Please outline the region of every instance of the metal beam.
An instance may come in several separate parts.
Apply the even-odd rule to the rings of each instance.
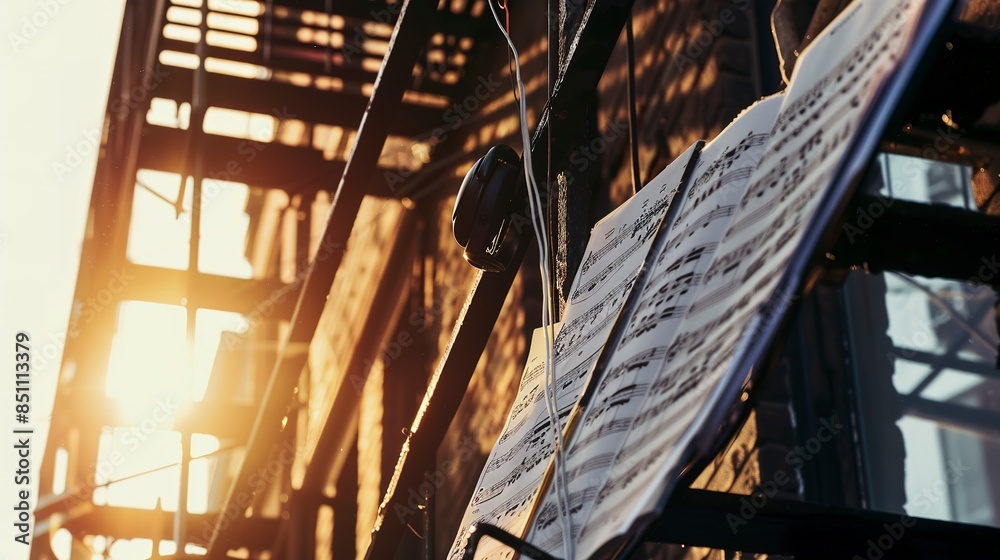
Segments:
[[[414,511],[406,505],[410,490],[415,491],[420,485],[426,465],[421,457],[434,456],[462,400],[472,374],[492,331],[494,323],[517,272],[517,267],[498,273],[478,272],[470,293],[456,322],[457,326],[432,378],[416,417],[407,434],[394,475],[380,509],[372,535],[372,541],[365,558],[371,560],[394,557],[407,522],[420,527],[419,512]],[[521,242],[515,261],[520,262],[529,244]]]
[[[437,2],[430,0],[404,0],[379,76],[360,125],[354,146],[339,184],[317,254],[300,289],[294,293],[298,299],[290,331],[272,371],[245,455],[221,511],[226,513],[231,507],[240,513],[232,521],[220,514],[209,547],[209,554],[223,554],[227,547],[239,543],[233,536],[243,524],[245,505],[233,501],[239,493],[254,488],[251,478],[265,462],[271,451],[272,443],[278,440],[287,406],[305,362],[306,354],[298,349],[309,344],[315,332],[323,307],[338,270],[361,203],[366,194],[381,151],[411,78],[412,69],[429,37],[431,27],[429,23],[436,11]]]
[[[905,401],[903,409],[904,414],[930,420],[950,429],[967,433],[977,437],[991,440],[995,442],[1000,442],[1000,414],[987,410],[951,403],[934,401],[927,399],[919,398]]]
[[[266,312],[275,319],[288,319],[291,315],[293,298],[290,294],[291,286],[275,280],[252,280],[195,272],[190,287],[186,283],[189,275],[188,271],[133,264],[128,264],[121,269],[124,286],[119,296],[119,300],[136,300],[197,308],[213,309],[248,314],[256,311],[262,313]]]
[[[74,299],[82,302],[91,297],[100,297],[113,278],[113,273],[124,263],[134,181],[137,144],[149,99],[132,95],[135,87],[142,89],[143,76],[156,75],[157,39],[162,36],[166,0],[155,0],[150,2],[126,1],[111,86],[106,105],[106,142],[98,159],[90,205],[90,225],[84,238]],[[97,313],[92,321],[77,329],[75,324],[70,324],[61,365],[75,361],[77,367],[75,379],[82,384],[95,381],[107,369],[114,324],[114,313]],[[99,433],[81,431],[75,446],[76,454],[70,464],[68,489],[74,490],[94,474],[86,468],[97,463]],[[43,487],[54,479],[55,455],[74,417],[55,414],[39,473]],[[62,410],[75,401],[74,395],[56,390],[54,408]],[[35,544],[31,552],[33,559],[43,554],[44,545]],[[46,515],[37,514],[38,526],[49,522]],[[127,101],[133,106],[127,110],[114,110]]]
[[[400,3],[396,2],[390,3],[380,0],[339,0],[333,3],[331,14],[366,21],[370,21],[395,25],[397,20],[396,16],[401,12]],[[438,17],[434,23],[437,31],[443,28],[449,29],[476,19],[468,14],[476,2],[465,2],[463,14],[452,12],[445,4],[445,11],[439,12]],[[326,0],[295,0],[292,6],[283,6],[286,15],[281,19],[288,22],[293,18],[302,20],[302,11],[308,10],[313,12],[326,13]],[[348,28],[354,23],[348,21]],[[490,17],[487,8],[486,17]]]
[[[361,84],[345,84],[345,90],[338,91],[299,86],[275,80],[252,79],[206,72],[206,101],[209,106],[225,108],[342,127],[355,130],[370,100],[361,92]],[[387,133],[404,136],[415,136],[441,124],[443,109],[410,103],[405,103],[407,119],[394,119],[389,125]],[[185,102],[190,102],[193,70],[171,67],[151,95]],[[409,90],[412,82],[412,68],[405,76],[405,90]]]
[[[374,83],[378,72],[367,69],[364,65],[339,62],[340,49],[333,54],[309,44],[285,42],[270,45],[269,55],[266,59],[261,49],[254,51],[242,51],[218,46],[208,45],[206,49],[206,57],[257,65],[280,71],[308,73],[317,77],[332,77],[343,81],[350,86]],[[453,85],[426,79],[411,88],[411,90],[450,97],[455,89]],[[162,39],[160,43],[162,50],[194,54],[194,43],[173,39]],[[382,58],[365,53],[364,59],[378,61]],[[326,62],[328,58],[332,64],[328,67]],[[362,55],[358,55],[357,61],[362,60]]]
[[[346,166],[345,161],[324,159],[323,152],[307,147],[294,147],[275,142],[265,142],[214,135],[205,135],[202,153],[207,179],[243,182],[256,187],[280,189],[292,196],[296,194],[312,194],[320,190],[332,190],[331,178],[342,174]],[[186,155],[183,130],[150,125],[146,127],[138,157],[138,168],[177,173],[183,173]],[[386,181],[373,181],[367,194],[387,198],[395,197]],[[378,167],[378,173],[394,173],[398,170]]]
[[[945,368],[973,374],[995,379],[1000,379],[1000,370],[993,364],[973,361],[961,358],[954,353],[942,354],[937,354],[910,348],[895,347],[893,351],[897,358],[920,363],[937,368]]]
[[[194,433],[209,434],[221,439],[229,439],[240,442],[245,441],[249,435],[250,427],[256,415],[257,407],[232,402],[202,401],[193,404],[186,413],[176,419],[174,428],[179,431]]]
[[[413,230],[417,218],[414,212],[406,212],[398,229],[404,234],[398,236],[389,250],[387,270],[382,274],[361,328],[345,369],[338,378],[330,380],[333,385],[328,391],[334,395],[328,410],[323,411],[324,420],[316,444],[310,454],[301,486],[292,495],[288,509],[294,512],[309,508],[324,492],[328,480],[337,480],[338,489],[342,487],[341,473],[356,467],[359,412],[363,388],[369,374],[369,367],[378,360],[378,354],[388,341],[392,327],[398,322],[407,298],[406,286],[410,279],[410,269],[416,254],[416,238],[408,234]],[[356,511],[342,511],[347,503],[339,494],[333,501],[335,519],[356,516]],[[287,545],[289,529],[283,527],[278,537],[278,547]],[[356,500],[351,507],[356,510]],[[335,547],[341,546],[335,539]]]
[[[334,56],[330,55],[331,65],[328,72],[324,59],[327,55],[326,51],[305,43],[283,43],[276,45],[271,44],[269,56],[266,60],[259,44],[256,51],[242,51],[224,47],[208,45],[206,51],[207,57],[263,66],[276,70],[307,73],[319,76],[331,76],[355,84],[373,83],[378,72],[364,69],[360,64],[332,64]],[[193,54],[195,43],[174,39],[163,38],[160,43],[162,50]],[[366,58],[375,58],[369,54]],[[339,54],[340,50],[334,51]]]
[[[909,517],[902,514],[829,507],[821,505],[769,499],[761,493],[754,497],[700,490],[683,489],[677,491],[666,507],[663,516],[652,525],[646,536],[651,541],[747,552],[756,552],[822,559],[877,558],[884,560],[896,559],[981,558],[996,557],[1000,549],[1000,529],[996,528]]]
[[[373,530],[371,544],[366,555],[366,560],[376,560],[394,557],[408,519],[406,501],[409,497],[409,490],[418,488],[424,475],[423,456],[434,456],[463,398],[476,365],[488,340],[516,273],[512,268],[502,273],[479,273],[457,321],[449,344],[439,362],[409,432]],[[535,177],[545,179],[547,165],[547,146],[544,140],[549,117],[568,122],[584,118],[588,98],[596,88],[630,11],[632,0],[597,0],[589,7],[592,11],[573,43],[573,53],[560,80],[554,88],[549,107],[535,132],[531,147]],[[520,243],[514,262],[519,264],[530,243]],[[568,150],[570,146],[553,144],[553,156],[563,155],[556,150]],[[530,231],[524,230],[521,235],[530,237]]]
[[[983,277],[981,270],[989,271],[990,259],[996,252],[997,241],[1000,237],[1000,217],[949,206],[890,199],[865,194],[856,196],[846,212],[839,239],[829,253],[834,258],[825,265],[838,268],[865,267],[872,272],[891,270],[927,277],[949,278],[963,282],[977,279],[980,283],[997,282],[993,276]]]
[[[399,228],[403,233],[389,250],[389,268],[380,278],[371,307],[367,313],[346,369],[333,391],[335,396],[321,431],[315,450],[310,459],[299,494],[320,493],[328,479],[336,479],[348,458],[345,452],[351,449],[356,438],[357,415],[361,399],[361,389],[369,373],[366,365],[376,362],[391,329],[396,323],[402,312],[411,267],[416,254],[414,239],[410,234],[415,225],[416,215],[407,211]]]
[[[61,526],[75,534],[107,534],[108,530],[113,528],[113,534],[116,539],[130,539],[137,538],[158,539],[171,534],[174,512],[110,506],[90,505],[89,512],[63,522]],[[281,523],[279,519],[254,518],[246,523],[240,536],[241,545],[253,550],[266,549]],[[216,515],[207,513],[201,514],[187,513],[191,522],[201,524],[211,522]],[[189,536],[190,542],[200,545],[206,544],[198,532],[192,532]]]
[[[399,5],[390,5],[384,0],[351,0],[334,2],[332,13],[341,16],[363,20],[383,22],[391,25],[395,23],[395,17],[400,11]],[[302,12],[306,10],[321,13],[327,13],[326,0],[286,0],[275,7],[281,7],[288,16],[284,17],[301,19]],[[385,22],[385,14],[389,14],[393,19]]]

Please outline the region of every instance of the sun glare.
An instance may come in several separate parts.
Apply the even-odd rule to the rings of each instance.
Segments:
[[[117,426],[106,428],[100,439],[93,501],[100,505],[176,511],[179,504],[180,470],[182,435],[174,429],[178,422],[207,392],[223,332],[243,333],[247,328],[246,318],[238,313],[199,308],[195,313],[193,340],[188,340],[188,311],[184,306],[142,301],[124,301],[119,305],[104,391],[117,404]],[[180,198],[180,175],[143,169],[138,174],[127,251],[129,262],[168,269],[188,269],[190,254],[192,186],[190,179]],[[252,267],[244,254],[249,222],[245,210],[250,190],[245,184],[207,180],[202,188],[202,228],[199,246],[198,272],[241,278],[252,278]],[[187,512],[204,513],[217,506],[208,502],[219,443],[217,437],[191,433]],[[145,557],[152,553],[152,542],[137,539],[113,543],[111,553],[128,557]]]
[[[118,400],[124,425],[155,424],[162,429],[168,429],[172,424],[177,408],[188,405],[191,401],[193,376],[186,339],[186,313],[184,307],[135,301],[121,303],[105,387],[105,394]],[[154,421],[153,414],[164,419]],[[162,414],[163,409],[170,410],[169,414]]]

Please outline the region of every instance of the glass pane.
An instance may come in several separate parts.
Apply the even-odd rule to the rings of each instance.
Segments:
[[[159,505],[164,511],[176,511],[178,505],[180,473],[177,463],[181,460],[180,433],[167,431],[144,430],[141,425],[106,429],[100,437],[95,482],[99,487],[94,491],[94,501],[100,505],[153,509]]]
[[[187,324],[187,311],[184,307],[137,301],[125,301],[120,306],[104,392],[118,401],[123,421],[134,425],[164,407],[171,409],[170,418],[161,423],[172,422],[175,411],[203,398],[209,381],[224,332],[245,333],[248,326],[246,319],[237,313],[200,309],[196,313],[194,353],[193,361],[189,356],[186,332]]]
[[[884,181],[879,193],[893,199],[941,204],[972,210],[976,210],[972,192],[972,169],[966,166],[894,154],[883,154],[878,159],[882,167]]]
[[[236,313],[205,309],[199,309],[196,314],[196,335],[192,395],[194,401],[201,401],[204,397],[221,344],[235,345],[232,338],[228,343],[222,342],[223,332],[242,334],[247,332],[249,324],[245,317]],[[238,343],[243,337],[235,339]],[[223,352],[230,349],[223,347]]]
[[[178,215],[177,201],[180,190],[180,175],[150,170],[138,170],[127,247],[127,258],[133,263],[175,269],[184,269],[188,267],[191,226],[191,196],[190,180]]]
[[[205,434],[192,434],[191,439],[190,452],[193,459],[189,465],[189,480],[187,510],[192,513],[204,513],[222,506],[218,503],[209,503],[212,480],[218,457],[212,454],[220,450],[219,438]],[[215,496],[217,500],[222,496]]]
[[[201,226],[199,244],[199,259],[198,268],[199,272],[242,278],[253,278],[253,271],[250,263],[246,256],[250,218],[246,211],[249,192],[245,184],[213,179],[205,179],[202,188]]]
[[[180,306],[127,300],[120,305],[104,391],[108,396],[117,399],[125,425],[137,425],[164,407],[172,409],[167,417],[160,411],[157,429],[167,429],[172,422],[176,408],[190,401],[192,379],[186,337],[186,309]]]
[[[996,294],[991,288],[949,280],[917,278],[895,273],[873,276],[854,273],[845,290],[852,315],[852,346],[861,347],[860,337],[875,339],[888,335],[884,359],[879,355],[855,360],[863,365],[856,371],[859,390],[870,392],[862,401],[861,413],[866,465],[869,471],[901,463],[905,498],[902,509],[914,516],[987,525],[1000,526],[1000,371],[996,366],[999,343],[996,321]],[[876,302],[884,297],[887,333],[876,331],[878,310],[860,308],[864,301]],[[878,509],[892,502],[891,491],[877,486],[870,488],[872,505]],[[901,459],[893,453],[892,437],[886,437],[887,422],[894,422],[906,453]],[[869,394],[880,390],[872,376],[891,375],[892,385],[877,395]]]

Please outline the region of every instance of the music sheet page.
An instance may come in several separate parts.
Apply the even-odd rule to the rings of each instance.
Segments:
[[[627,531],[631,523],[642,514],[651,513],[670,483],[669,477],[694,432],[688,429],[703,407],[707,406],[737,348],[746,340],[753,340],[762,322],[782,315],[790,302],[769,301],[820,200],[882,84],[906,51],[923,7],[923,0],[881,1],[859,0],[842,13],[800,57],[764,156],[752,177],[727,233],[721,239],[711,266],[703,273],[697,295],[686,309],[683,323],[668,346],[663,369],[637,383],[651,387],[610,465],[606,477],[585,517],[578,547],[581,559],[591,556],[603,543]],[[665,257],[667,263],[687,255],[692,248],[682,248]],[[767,301],[767,318],[757,313]]]
[[[653,238],[697,149],[693,146],[631,199],[595,225],[580,269],[575,279],[560,328],[554,342],[556,366],[555,372],[560,430],[565,426],[566,418],[577,402],[594,363],[602,349],[652,245]],[[536,331],[516,398],[504,427],[490,455],[462,522],[462,527],[452,547],[449,558],[459,558],[467,540],[467,531],[473,523],[482,522],[493,524],[516,536],[524,534],[547,468],[554,451],[554,433],[545,403],[544,379],[545,351],[541,331]],[[480,542],[475,559],[480,560],[510,559],[515,552],[489,538]]]
[[[755,104],[703,149],[691,176],[691,186],[685,191],[680,208],[663,242],[664,247],[652,264],[641,297],[604,372],[600,372],[599,383],[568,446],[566,469],[568,473],[574,537],[579,540],[581,527],[605,479],[614,475],[615,457],[650,391],[655,389],[652,382],[668,355],[669,345],[703,281],[721,238],[728,229],[752,173],[762,156],[781,103],[780,95]],[[528,541],[543,549],[557,553],[562,539],[554,490],[551,486],[533,524]]]

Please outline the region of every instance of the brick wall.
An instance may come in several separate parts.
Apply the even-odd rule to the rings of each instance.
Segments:
[[[368,377],[360,398],[359,419],[357,516],[341,516],[342,522],[357,526],[358,543],[367,538],[382,491],[378,471],[364,468],[381,460],[381,415],[382,371],[378,363],[368,372],[349,370],[349,365],[360,340],[362,325],[374,302],[378,280],[386,273],[390,248],[400,236],[408,234],[400,226],[402,216],[407,210],[397,201],[366,199],[361,206],[341,267],[330,292],[333,296],[327,299],[309,354],[304,382],[300,386],[299,401],[306,405],[299,420],[299,442],[311,451],[330,412],[335,387],[339,387],[343,379],[353,376]],[[328,542],[338,520],[326,512],[320,512],[317,517],[317,533]],[[292,472],[293,484],[299,484],[304,468],[300,457]],[[330,496],[334,491],[328,487],[324,492]],[[342,550],[335,541],[334,550]]]

